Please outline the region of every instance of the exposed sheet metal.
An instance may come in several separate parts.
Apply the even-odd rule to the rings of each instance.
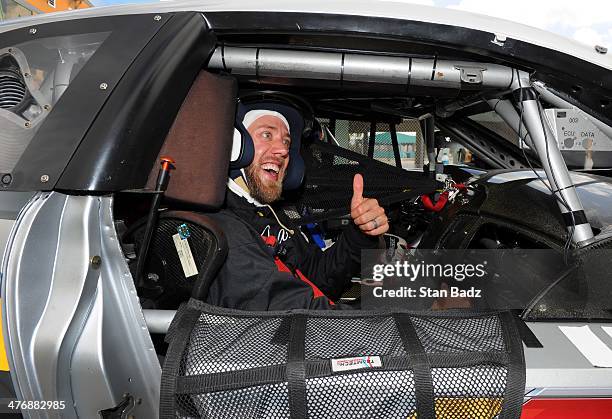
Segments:
[[[122,254],[113,224],[111,197],[71,196],[53,192],[37,194],[21,213],[8,245],[2,268],[4,305],[3,310],[5,336],[8,342],[8,357],[18,398],[25,400],[79,400],[79,405],[66,404],[61,417],[90,417],[93,413],[119,404],[125,392],[143,401],[133,409],[134,416],[157,417],[161,369],[149,335],[130,273]],[[41,411],[26,411],[28,417],[41,417]]]

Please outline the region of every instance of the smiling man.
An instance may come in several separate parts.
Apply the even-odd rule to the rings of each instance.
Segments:
[[[279,200],[284,189],[294,188],[300,184],[303,174],[303,163],[299,154],[299,145],[303,129],[303,118],[293,107],[272,103],[251,104],[237,122],[246,130],[245,140],[252,143],[252,158],[246,167],[233,171],[228,182],[225,208],[212,216],[220,225],[226,236],[229,248],[227,260],[210,289],[208,302],[215,305],[246,310],[270,310],[304,308],[316,309],[347,308],[334,302],[349,285],[351,277],[359,272],[361,250],[380,247],[380,236],[389,229],[385,211],[376,200],[363,197],[363,177],[355,175],[351,205],[352,225],[347,226],[334,245],[324,251],[311,242],[295,227],[276,213],[271,204]]]
[[[252,197],[262,203],[268,204],[276,201],[281,197],[283,180],[289,163],[289,153],[291,142],[289,123],[282,114],[274,111],[254,110],[246,113],[243,123],[252,138],[255,152],[253,161],[246,170],[246,178],[248,182],[248,189]]]

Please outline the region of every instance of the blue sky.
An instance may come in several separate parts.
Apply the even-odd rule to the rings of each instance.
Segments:
[[[424,4],[431,4],[485,14],[519,22],[563,35],[588,45],[603,45],[612,49],[612,2],[608,0],[472,0],[425,0]]]
[[[453,8],[489,15],[519,22],[563,35],[588,45],[603,45],[612,50],[612,1],[605,0],[446,0],[404,0],[408,3],[414,3]],[[149,3],[155,0],[91,0],[94,5],[99,6],[115,4],[136,3]]]

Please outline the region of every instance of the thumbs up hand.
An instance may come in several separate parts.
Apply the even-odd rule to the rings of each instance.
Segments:
[[[364,198],[363,196],[364,182],[361,174],[355,174],[353,181],[353,195],[351,201],[351,216],[354,222],[361,230],[365,234],[372,236],[378,236],[388,231],[389,227],[388,220],[384,208],[381,207],[376,199]]]

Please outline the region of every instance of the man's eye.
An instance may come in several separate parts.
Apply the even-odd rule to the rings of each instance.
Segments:
[[[283,142],[284,145],[288,147],[289,147],[291,143],[290,139],[284,139]]]
[[[265,131],[261,133],[261,136],[264,138],[268,139],[272,137],[272,135],[269,131]]]

